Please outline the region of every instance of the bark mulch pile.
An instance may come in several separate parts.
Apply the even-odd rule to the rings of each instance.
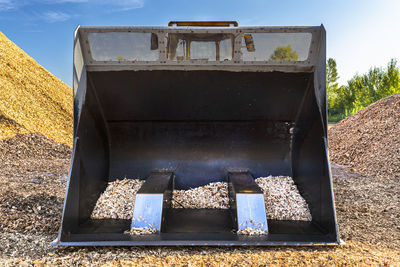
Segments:
[[[373,176],[367,176],[353,171],[345,166],[333,163],[332,168],[335,204],[340,236],[344,241],[356,241],[371,245],[396,249],[400,254],[400,184],[397,178],[391,177],[378,179]],[[400,265],[400,258],[398,258],[399,263]]]
[[[356,114],[341,121],[329,130],[329,143],[330,159],[334,162],[352,167],[356,171],[369,175],[381,177],[393,176],[400,179],[400,94],[396,94],[380,100],[373,104],[361,110]]]
[[[59,227],[65,193],[68,169],[69,165],[71,150],[67,145],[55,143],[50,139],[41,134],[35,133],[29,133],[25,134],[18,134],[14,137],[0,140],[0,224],[1,234],[24,234],[28,233],[39,234],[56,234]],[[0,250],[2,249],[6,243],[0,243]]]
[[[39,133],[28,133],[24,134],[17,134],[14,138],[0,139],[0,158],[7,162],[9,161],[32,158],[37,159],[50,159],[69,158],[70,156],[71,149],[69,146],[62,144],[58,144],[54,142],[50,139],[43,135]]]
[[[18,134],[23,134],[29,132],[39,132],[58,143],[62,143],[72,146],[72,89],[46,70],[0,32],[0,139],[10,138]]]

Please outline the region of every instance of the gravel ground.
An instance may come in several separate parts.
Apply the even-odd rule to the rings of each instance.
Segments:
[[[22,156],[15,159],[2,158],[0,162],[0,221],[1,225],[0,240],[0,265],[28,265],[39,264],[91,265],[104,263],[108,266],[123,266],[173,264],[177,266],[198,265],[218,266],[229,265],[350,265],[400,265],[400,204],[399,200],[400,182],[393,177],[380,178],[362,175],[340,165],[332,165],[337,214],[341,237],[347,245],[332,247],[300,247],[246,248],[183,247],[175,248],[166,247],[150,248],[137,247],[125,248],[67,248],[51,247],[50,242],[56,238],[61,216],[66,184],[66,176],[69,166],[69,154],[59,158],[31,158]],[[19,219],[18,223],[13,222]]]

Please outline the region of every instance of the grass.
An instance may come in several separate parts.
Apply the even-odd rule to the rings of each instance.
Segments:
[[[336,123],[356,113],[359,109],[348,110],[344,109],[328,109],[328,122],[332,122]]]
[[[340,114],[336,114],[328,115],[328,122],[334,122],[336,123],[342,120],[351,115],[351,114],[346,115],[345,113],[338,113]]]

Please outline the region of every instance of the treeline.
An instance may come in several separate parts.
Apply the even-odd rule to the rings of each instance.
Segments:
[[[372,68],[366,73],[361,75],[357,74],[352,77],[347,83],[347,85],[339,86],[337,82],[339,78],[335,59],[330,58],[327,62],[327,95],[328,117],[328,121],[337,121],[342,119],[355,113],[361,109],[375,102],[380,99],[400,92],[400,69],[397,65],[397,61],[393,59],[389,62],[386,68],[380,68],[376,67]]]

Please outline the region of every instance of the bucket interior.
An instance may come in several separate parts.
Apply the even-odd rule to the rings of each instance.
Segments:
[[[291,175],[291,162],[290,153],[291,137],[290,130],[294,125],[301,101],[311,77],[309,73],[286,74],[280,73],[257,73],[202,71],[137,71],[133,72],[99,72],[89,73],[89,77],[92,81],[92,87],[88,89],[95,92],[104,115],[109,134],[110,156],[109,179],[125,177],[145,179],[152,169],[169,169],[175,171],[176,188],[185,189],[202,185],[225,178],[227,169],[235,168],[248,169],[257,177],[268,175]]]
[[[77,131],[78,140],[75,148],[74,163],[80,166],[72,170],[71,174],[80,178],[70,182],[70,190],[75,190],[76,201],[71,201],[64,225],[64,240],[75,241],[123,240],[152,241],[158,244],[170,240],[192,240],[212,242],[237,240],[237,236],[232,233],[229,211],[173,211],[160,237],[127,237],[121,234],[131,225],[129,220],[90,220],[90,215],[99,196],[104,190],[108,182],[118,179],[146,179],[152,170],[170,170],[174,172],[174,189],[187,189],[218,181],[225,181],[229,170],[248,170],[253,177],[280,176],[291,176],[310,207],[313,218],[313,222],[287,221],[268,221],[271,233],[266,237],[245,237],[257,241],[293,241],[334,242],[336,235],[330,180],[321,117],[315,100],[313,84],[314,74],[310,72],[261,72],[152,70],[148,71],[99,71],[87,73],[87,91]],[[189,227],[188,231],[181,230],[203,219],[223,226],[211,232]]]

